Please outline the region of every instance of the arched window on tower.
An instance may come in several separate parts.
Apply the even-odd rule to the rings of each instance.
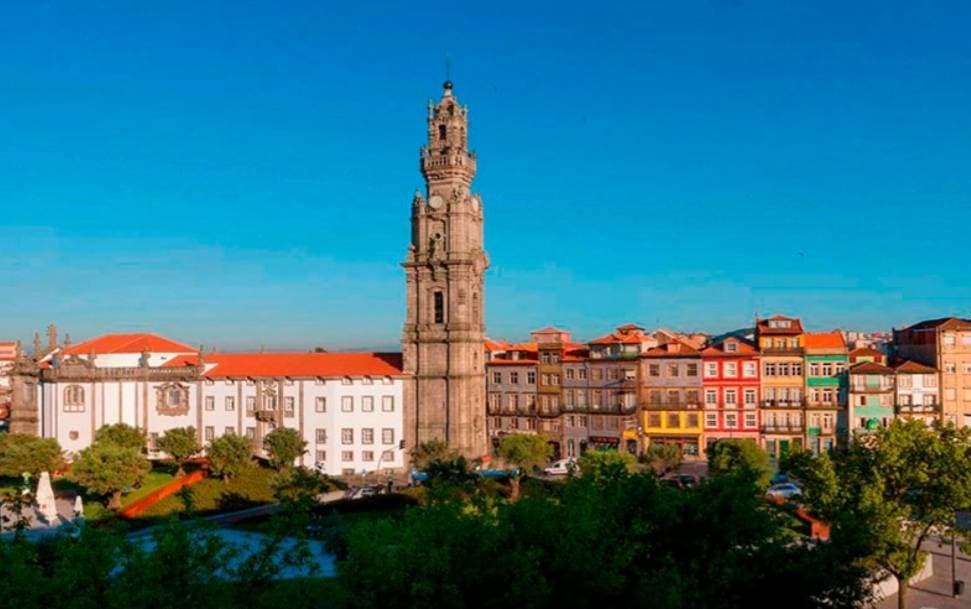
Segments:
[[[433,295],[434,307],[434,323],[440,324],[445,322],[445,314],[444,295],[442,291],[436,290]]]
[[[447,129],[446,125],[440,123],[439,128],[439,140],[444,142],[447,138]]]

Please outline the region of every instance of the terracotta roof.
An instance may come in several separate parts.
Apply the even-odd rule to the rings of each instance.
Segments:
[[[161,336],[150,333],[134,333],[130,334],[106,334],[90,340],[68,346],[62,349],[62,355],[83,355],[93,352],[97,354],[121,354],[140,353],[145,350],[152,352],[177,353],[196,353],[197,349]]]
[[[202,376],[215,378],[232,377],[330,377],[353,376],[402,376],[402,361],[400,353],[311,353],[270,352],[266,353],[224,353],[203,355],[206,365],[216,364]],[[164,367],[192,366],[198,364],[198,355],[184,355],[167,362]]]
[[[874,349],[870,347],[862,347],[851,350],[848,354],[852,357],[869,356],[880,357],[885,357],[884,353],[878,350]]]
[[[492,341],[494,340],[485,339],[485,349],[487,352],[500,351],[504,351],[509,349],[509,343],[504,340]]]
[[[516,360],[512,359],[497,359],[486,362],[486,366],[498,365],[503,366],[519,365],[526,366],[534,366],[538,364],[538,360],[524,359],[520,359]]]
[[[642,354],[642,357],[668,357],[699,356],[701,352],[686,342],[679,340],[673,340],[661,345],[653,348]]]
[[[922,321],[910,326],[905,329],[914,330],[937,328],[947,330],[962,329],[971,329],[971,319],[967,319],[954,317],[941,318]]]
[[[852,366],[848,369],[850,374],[894,374],[894,370],[887,366],[873,362],[863,362]]]
[[[805,333],[803,336],[803,344],[805,348],[809,349],[818,348],[816,349],[827,348],[845,348],[846,344],[840,331],[833,331],[831,332],[823,332]]]
[[[907,360],[896,365],[895,369],[898,374],[935,374],[938,372],[935,368],[918,363],[911,360]]]
[[[638,331],[643,331],[644,327],[631,323],[620,326],[616,328],[617,332],[628,333]]]
[[[640,344],[644,337],[633,334],[626,334],[612,333],[593,340],[588,343],[591,345],[628,344]]]
[[[729,337],[702,350],[701,352],[702,356],[726,356],[730,357],[755,355],[759,352],[756,347],[748,341],[734,337]],[[736,351],[729,351],[725,350],[725,344],[729,342],[733,342],[738,344]]]
[[[801,334],[803,331],[801,321],[797,318],[793,318],[780,315],[776,315],[765,319],[759,319],[757,323],[757,331],[761,334],[786,334],[784,335]],[[785,328],[773,327],[768,326],[770,321],[787,321],[791,322],[790,327]]]
[[[519,351],[536,352],[538,351],[538,347],[537,343],[533,342],[529,342],[525,343],[515,343],[508,346],[507,351]]]
[[[548,326],[541,329],[532,331],[531,334],[542,333],[564,333],[567,331],[552,326]]]

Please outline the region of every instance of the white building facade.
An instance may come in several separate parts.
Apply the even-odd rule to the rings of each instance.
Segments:
[[[403,422],[403,379],[400,353],[243,353],[207,354],[200,358],[198,350],[152,334],[109,335],[61,349],[44,359],[38,403],[38,434],[56,439],[70,456],[91,445],[97,430],[106,424],[125,423],[145,430],[150,458],[165,457],[154,446],[167,429],[194,426],[202,445],[228,433],[250,437],[257,455],[265,456],[262,447],[264,437],[279,426],[297,429],[307,444],[307,451],[297,462],[333,476],[396,471],[404,469]]]

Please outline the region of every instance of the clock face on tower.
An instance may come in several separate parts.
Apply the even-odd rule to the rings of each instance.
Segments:
[[[429,199],[429,206],[433,209],[438,210],[443,206],[444,202],[443,198],[439,195],[435,194],[437,195],[432,195]]]

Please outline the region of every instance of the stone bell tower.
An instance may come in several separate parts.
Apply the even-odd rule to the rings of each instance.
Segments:
[[[471,184],[476,172],[476,155],[468,149],[468,108],[460,105],[453,93],[451,82],[445,82],[443,95],[437,103],[429,103],[427,143],[420,151],[420,168],[426,183],[425,192],[417,191],[412,201],[411,220],[411,241],[404,264],[407,285],[406,316],[403,334],[403,366],[408,379],[405,389],[405,438],[407,451],[428,440],[439,439],[469,458],[479,458],[487,452],[485,413],[484,340],[484,272],[489,264],[483,245],[483,212],[480,196],[471,192]]]

